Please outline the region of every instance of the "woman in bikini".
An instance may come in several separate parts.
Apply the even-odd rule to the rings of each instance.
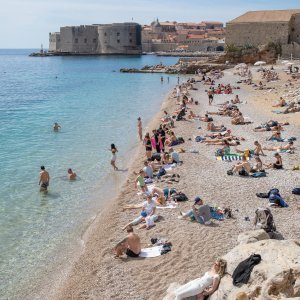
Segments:
[[[111,144],[111,148],[110,150],[112,154],[111,160],[111,164],[114,169],[114,170],[118,170],[118,169],[115,164],[117,156],[116,158],[116,152],[118,152],[118,151],[114,144]]]
[[[152,156],[152,145],[149,133],[146,133],[144,139],[144,143],[146,152],[146,156],[147,158],[151,158]]]

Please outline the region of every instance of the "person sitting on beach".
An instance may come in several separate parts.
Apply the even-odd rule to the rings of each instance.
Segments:
[[[250,173],[251,168],[250,164],[245,155],[242,156],[242,161],[237,163],[233,168],[231,172],[241,175],[243,172],[245,175]]]
[[[163,152],[161,155],[161,160],[163,164],[171,164],[171,160],[170,156],[168,152]]]
[[[144,161],[144,165],[143,169],[145,177],[149,178],[153,178],[153,170],[152,168],[149,164],[148,160],[146,161]]]
[[[180,300],[196,296],[197,299],[204,299],[205,296],[209,296],[213,294],[218,288],[221,279],[225,274],[227,262],[219,257],[214,263],[211,269],[207,272],[201,277],[193,280],[181,286],[174,291],[175,300]]]
[[[196,115],[191,109],[188,116],[188,119],[192,119],[199,118],[199,115]]]
[[[154,226],[154,222],[158,220],[158,216],[155,214],[156,210],[156,204],[151,195],[147,195],[147,201],[144,202],[142,208],[141,214],[135,219],[131,222],[125,225],[122,229],[125,230],[127,226],[131,226],[136,225],[142,222],[146,222],[139,227],[140,228],[144,228],[149,229]]]
[[[203,200],[199,197],[196,197],[193,204],[192,209],[185,213],[180,212],[180,216],[177,218],[182,219],[184,219],[189,217],[193,220],[195,220],[201,224],[205,224],[207,225],[211,223],[210,219],[211,219],[210,207],[206,203],[206,205],[203,204]]]
[[[210,122],[213,121],[213,118],[208,116],[208,114],[204,114],[206,115],[203,117],[199,117],[200,121],[206,122]]]
[[[293,141],[289,141],[286,145],[282,146],[282,145],[275,147],[263,147],[263,150],[272,151],[277,151],[284,152],[288,151],[293,150],[295,149]]]
[[[267,169],[272,169],[270,168],[277,169],[283,169],[282,157],[281,157],[279,153],[275,153],[274,156],[276,160],[275,163],[268,164],[264,164],[264,165],[266,168]]]
[[[223,125],[218,125],[218,126],[216,125],[212,122],[208,122],[207,126],[207,130],[210,131],[215,132],[219,131],[223,131],[225,130]]]
[[[53,130],[57,132],[60,128],[61,130],[61,127],[56,121],[53,125]]]
[[[277,104],[271,106],[274,107],[282,107],[286,106],[287,103],[286,102],[281,96]]]
[[[253,156],[255,157],[255,166],[251,168],[250,173],[260,172],[264,172],[263,165],[262,161],[258,155]]]
[[[276,132],[272,134],[270,138],[269,138],[266,140],[272,141],[276,141],[280,142],[284,140],[283,139],[281,135],[281,132],[280,131],[276,131]]]
[[[233,104],[237,104],[241,103],[241,102],[238,95],[234,96],[236,97],[230,102]]]
[[[177,164],[181,162],[180,160],[179,153],[174,150],[173,148],[169,148],[169,151],[171,164],[175,163]]]
[[[77,174],[74,172],[73,171],[70,167],[67,172],[68,172],[68,179],[71,180],[76,180]]]
[[[231,123],[234,125],[244,124],[245,122],[243,115],[240,111],[238,114],[238,115],[232,118]]]
[[[177,139],[177,138],[174,132],[173,131],[169,131],[168,133],[168,137],[165,141],[165,146],[170,146],[168,147],[175,145],[176,145]]]
[[[138,184],[141,189],[143,193],[144,192],[148,191],[147,185],[145,184],[144,177],[144,171],[141,169],[139,172],[139,174],[135,181],[135,188],[139,187],[138,186]]]
[[[126,230],[128,234],[127,237],[118,242],[114,249],[116,257],[120,257],[121,256],[125,253],[128,257],[134,257],[132,258],[139,257],[141,250],[141,244],[139,236],[133,232],[133,230],[132,226],[128,226],[127,225]]]

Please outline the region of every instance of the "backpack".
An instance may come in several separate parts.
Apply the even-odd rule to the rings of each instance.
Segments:
[[[227,171],[227,175],[233,175],[233,173],[232,169],[231,169]]]
[[[263,229],[267,232],[272,232],[276,231],[276,225],[275,227],[273,216],[269,208],[258,208],[255,212],[255,227],[258,229]]]
[[[185,141],[182,137],[178,137],[177,140],[180,144],[185,142]]]
[[[176,201],[178,202],[187,201],[188,199],[188,198],[184,193],[180,192],[175,195],[170,196]]]
[[[296,195],[300,195],[300,188],[294,188],[292,191],[292,193]]]

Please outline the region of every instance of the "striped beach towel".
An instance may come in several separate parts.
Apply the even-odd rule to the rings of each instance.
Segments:
[[[216,159],[220,161],[237,161],[242,160],[242,156],[234,155],[226,155],[222,156],[217,156]],[[247,160],[249,160],[249,157],[247,157]]]

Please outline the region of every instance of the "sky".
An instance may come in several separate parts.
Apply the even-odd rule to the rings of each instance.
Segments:
[[[39,48],[42,43],[46,49],[48,45],[49,32],[54,32],[59,31],[59,27],[75,25],[86,25],[98,23],[102,23],[125,22],[132,21],[142,24],[150,24],[153,20],[157,18],[161,21],[184,21],[188,22],[213,21],[217,21],[226,22],[250,10],[300,9],[300,0],[247,0],[142,0],[110,0],[106,1],[102,0],[0,0],[0,48]]]

